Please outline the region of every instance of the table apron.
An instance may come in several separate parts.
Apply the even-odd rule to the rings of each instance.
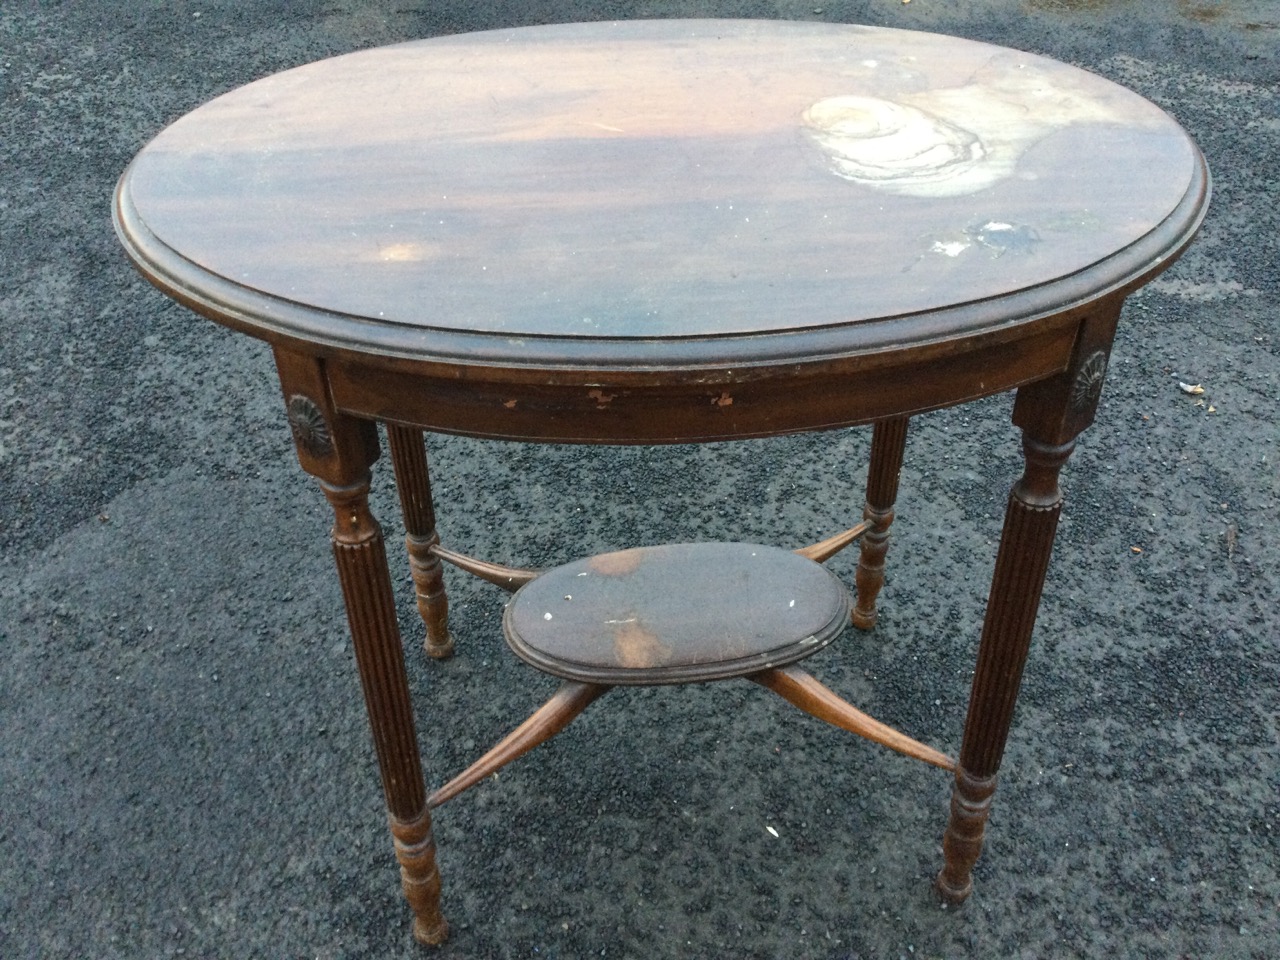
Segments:
[[[325,367],[333,402],[341,410],[354,416],[411,425],[437,432],[522,441],[621,444],[651,444],[718,441],[851,426],[958,404],[1021,386],[1061,372],[1069,362],[1078,328],[1075,323],[1052,324],[1033,334],[922,359],[917,351],[903,350],[889,362],[832,361],[807,367],[698,374],[672,371],[659,383],[637,383],[633,371],[612,381],[608,374],[567,377],[564,371],[550,372],[541,380],[526,373],[517,381],[491,376],[495,370],[409,371],[358,356],[327,357]]]

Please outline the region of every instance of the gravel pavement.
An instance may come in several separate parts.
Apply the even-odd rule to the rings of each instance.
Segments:
[[[436,830],[452,937],[438,958],[1274,958],[1280,955],[1280,362],[1280,4],[1270,0],[847,0],[700,2],[267,0],[4,2],[0,18],[0,958],[425,957],[409,934],[327,538],[328,507],[295,463],[267,349],[178,309],[132,272],[110,229],[109,195],[127,160],[167,123],[217,94],[271,72],[349,50],[434,34],[538,22],[661,16],[743,16],[870,23],[946,32],[1052,55],[1126,84],[1171,112],[1202,145],[1215,179],[1215,200],[1200,237],[1181,261],[1127,304],[1096,426],[1084,435],[1065,475],[1067,507],[973,899],[960,910],[941,910],[931,893],[950,788],[947,776],[817,724],[746,683],[614,693],[565,734],[439,812]],[[796,544],[818,539],[859,514],[868,430],[654,451],[534,447],[432,438],[442,531],[449,544],[479,555],[541,565],[623,545],[712,537]],[[1008,397],[920,417],[913,426],[879,627],[829,647],[814,670],[868,711],[950,751],[957,748],[982,606],[1017,450]],[[461,767],[546,696],[553,683],[512,662],[500,639],[501,594],[461,576],[450,578],[459,657],[435,665],[412,653],[420,634],[407,589],[399,595],[430,783]],[[384,469],[376,505],[396,542],[395,508]]]

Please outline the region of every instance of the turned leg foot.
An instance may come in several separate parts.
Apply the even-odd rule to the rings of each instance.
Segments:
[[[943,839],[944,865],[936,880],[935,888],[940,898],[950,904],[957,905],[966,900],[972,892],[972,870],[981,851],[992,798],[996,785],[996,777],[974,778],[962,769],[958,769],[952,795],[950,819]]]
[[[449,937],[449,927],[440,910],[441,881],[436,864],[435,849],[430,814],[425,813],[413,822],[398,821],[394,816],[389,818],[390,828],[393,835],[396,855],[401,867],[401,877],[404,894],[414,913],[413,934],[416,940],[427,945],[440,945]]]

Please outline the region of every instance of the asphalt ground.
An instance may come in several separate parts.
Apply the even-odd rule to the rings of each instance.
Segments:
[[[109,194],[127,160],[167,123],[219,93],[277,70],[362,47],[442,33],[539,22],[661,16],[742,16],[870,23],[946,32],[1055,56],[1126,84],[1173,113],[1205,150],[1216,193],[1201,235],[1182,261],[1127,304],[1096,426],[1084,435],[1064,477],[1068,501],[973,899],[960,910],[941,910],[931,893],[949,795],[948,776],[819,725],[747,683],[613,693],[560,738],[439,812],[435,829],[452,936],[439,958],[1280,957],[1280,609],[1280,442],[1276,315],[1280,312],[1280,5],[1272,0],[814,0],[799,2],[455,2],[342,0],[6,3],[0,18],[0,957],[423,957],[409,933],[327,539],[328,507],[296,465],[266,349],[175,307],[132,272],[110,229]],[[620,450],[522,446],[432,438],[442,533],[459,550],[513,562],[550,563],[621,545],[716,537],[800,545],[839,529],[860,512],[866,429],[729,445]],[[1019,466],[1008,397],[914,421],[879,627],[846,636],[813,661],[814,671],[863,708],[949,751],[957,748],[983,602],[1006,494]],[[553,683],[514,663],[499,639],[500,593],[463,577],[450,577],[458,657],[426,664],[407,588],[399,596],[429,782],[460,768],[546,696]],[[376,505],[396,543],[396,511],[384,470]]]

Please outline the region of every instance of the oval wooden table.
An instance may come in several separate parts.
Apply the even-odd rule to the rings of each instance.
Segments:
[[[299,459],[336,511],[332,539],[416,936],[429,943],[445,939],[430,817],[419,752],[381,532],[366,503],[380,422],[387,425],[429,654],[451,652],[440,558],[513,589],[537,575],[464,556],[438,544],[421,430],[521,441],[657,443],[721,440],[875,423],[864,523],[799,553],[816,562],[862,533],[854,623],[872,625],[909,415],[1016,388],[1014,420],[1024,433],[1025,469],[1009,498],[958,761],[922,755],[955,773],[939,892],[955,902],[968,896],[1061,508],[1057,474],[1094,415],[1123,298],[1167,266],[1192,238],[1206,210],[1209,177],[1198,149],[1173,120],[1137,95],[1086,72],[1025,53],[945,37],[861,26],[749,21],[637,21],[528,28],[439,38],[351,54],[271,76],[214,100],[160,132],[122,176],[115,199],[116,228],[131,258],[154,285],[196,312],[272,344]],[[858,713],[772,664],[768,640],[757,637],[739,660],[751,677],[828,720],[859,726]],[[648,635],[597,667],[608,682],[676,682],[702,676],[651,659],[672,644]],[[569,653],[528,650],[541,636],[533,600],[508,626],[516,650],[549,671],[589,640],[552,633]],[[580,693],[549,704],[527,746],[585,706]],[[689,643],[708,642],[696,601],[676,621]],[[843,601],[806,568],[794,572],[837,611]],[[641,613],[663,599],[618,588]],[[647,561],[703,555],[682,546]],[[747,556],[728,544],[724,564]],[[670,571],[652,582],[685,583]]]

